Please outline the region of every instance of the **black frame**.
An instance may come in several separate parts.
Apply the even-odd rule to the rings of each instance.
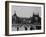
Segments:
[[[38,34],[45,34],[45,3],[41,3],[33,2],[26,2],[14,1],[5,1],[5,35],[8,36],[14,36],[23,35],[27,35]],[[42,33],[33,33],[21,34],[15,34],[9,35],[9,3],[21,3],[32,4],[39,4],[44,5],[44,32]]]

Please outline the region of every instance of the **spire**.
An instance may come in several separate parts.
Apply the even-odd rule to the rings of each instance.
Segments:
[[[33,11],[33,15],[34,17],[34,13]]]
[[[14,16],[18,16],[16,14],[16,10],[14,10]]]
[[[35,16],[39,17],[39,12],[35,13],[33,11],[33,16]]]

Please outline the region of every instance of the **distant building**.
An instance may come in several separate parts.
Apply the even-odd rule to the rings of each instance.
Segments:
[[[41,24],[41,18],[39,17],[39,13],[38,15],[33,13],[32,22],[30,23],[35,24]]]
[[[16,13],[12,16],[12,25],[13,23],[22,24],[28,24],[26,23],[30,24],[31,22],[31,17],[29,18],[22,18],[17,16]]]
[[[22,30],[25,29],[23,30],[28,30],[29,29],[30,30],[41,29],[41,18],[40,19],[39,14],[34,14],[33,12],[33,16],[29,18],[25,18],[19,17],[16,15],[16,12],[12,17],[12,23],[13,25],[11,26],[15,26],[17,31],[19,31],[19,29]],[[38,26],[39,24],[40,26]],[[21,27],[20,28],[20,26],[21,26]],[[24,29],[22,29],[22,28],[23,28]]]
[[[37,23],[41,24],[41,18],[39,17],[39,13],[38,15],[33,13],[33,16],[29,18],[22,18],[17,16],[16,13],[12,16],[12,24],[15,24],[13,23],[18,24],[32,24],[30,23],[35,24],[33,23],[39,24]]]

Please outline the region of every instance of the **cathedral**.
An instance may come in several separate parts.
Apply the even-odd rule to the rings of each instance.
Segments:
[[[13,25],[11,26],[16,26],[14,27],[18,30],[16,31],[23,30],[30,30],[41,29],[41,17],[40,19],[39,14],[34,14],[33,12],[33,16],[29,18],[21,18],[16,15],[16,12],[12,17],[12,23]]]

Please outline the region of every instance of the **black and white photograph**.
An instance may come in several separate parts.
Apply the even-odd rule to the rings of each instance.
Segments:
[[[12,31],[22,31],[26,30],[24,31],[29,30],[41,30],[41,7],[37,7],[29,6],[17,6],[13,5],[12,8]]]
[[[36,33],[37,34],[37,33],[44,33],[44,3],[31,3],[31,2],[7,2],[8,3],[7,7],[9,8],[7,10],[8,12],[7,13],[9,13],[9,25],[8,26],[10,27],[8,29],[10,29],[7,31],[11,35],[11,34],[35,34]],[[9,6],[9,7],[8,6]],[[7,16],[8,16],[8,15]],[[9,32],[8,31],[9,31]]]

